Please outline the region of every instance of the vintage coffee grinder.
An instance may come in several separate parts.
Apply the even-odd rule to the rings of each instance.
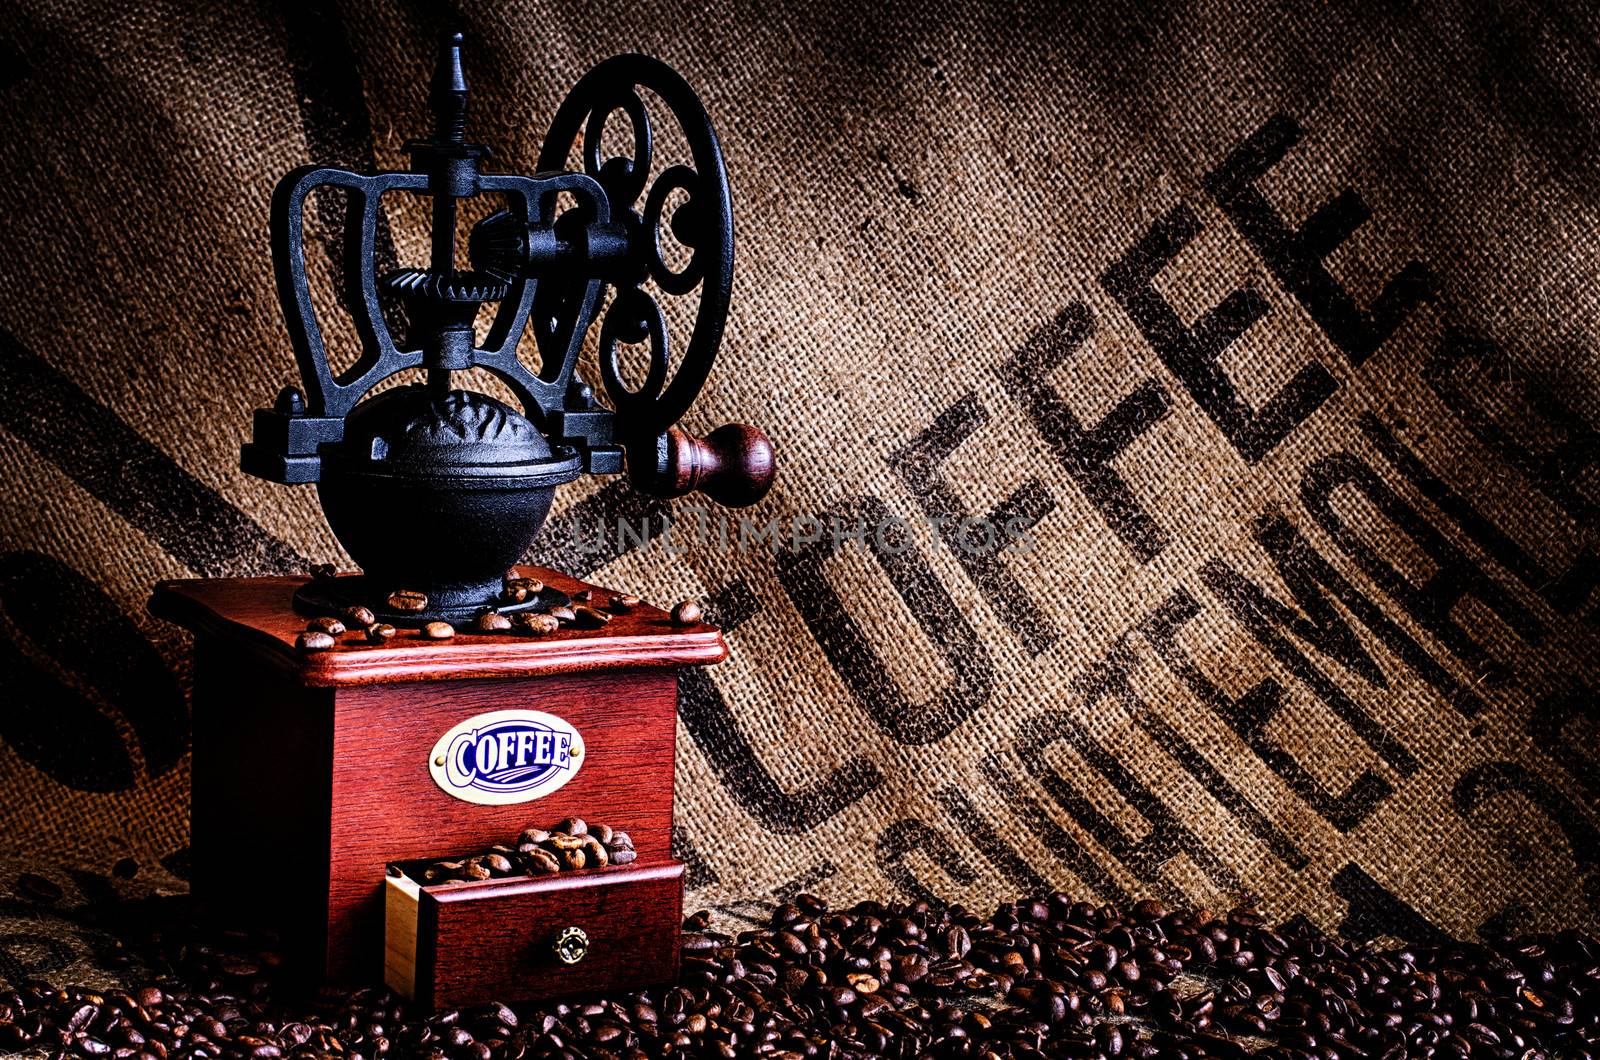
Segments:
[[[759,501],[774,477],[772,446],[757,429],[729,424],[698,440],[674,428],[705,383],[722,336],[732,278],[732,216],[723,158],[706,113],[685,80],[661,62],[635,54],[604,61],[581,80],[557,111],[533,177],[484,172],[488,148],[466,140],[467,89],[458,34],[445,42],[431,89],[433,136],[409,143],[410,171],[363,174],[312,165],[286,174],[273,197],[271,223],[277,285],[302,380],[257,414],[243,469],[278,483],[314,483],[330,525],[361,573],[169,582],[157,586],[151,610],[195,631],[192,886],[203,903],[277,927],[306,969],[338,979],[377,978],[428,1004],[537,997],[665,980],[676,970],[684,868],[670,853],[677,669],[719,661],[727,653],[718,631],[685,607],[672,613],[552,571],[517,566],[546,518],[556,487],[582,475],[627,472],[636,488],[664,498],[700,491],[729,506]],[[431,886],[407,865],[473,852],[570,815],[628,828],[638,856],[624,865]],[[316,189],[334,189],[345,201],[344,297],[361,343],[351,368],[334,373],[308,281],[304,213]],[[431,212],[431,254],[426,266],[379,273],[375,244],[385,195],[425,196]],[[478,367],[499,378],[520,407],[452,385],[453,374]],[[677,125],[688,161],[661,168],[654,121],[663,113]],[[464,241],[470,268],[458,268],[462,204],[484,195],[503,207],[475,224]],[[603,403],[575,370],[595,323]],[[643,383],[630,388],[618,363],[623,343],[648,351]],[[672,333],[662,299],[696,298],[686,339]],[[631,128],[631,150],[608,155],[601,137],[620,115]],[[519,346],[530,330],[539,363],[530,369]],[[495,307],[483,341],[474,326],[482,306]],[[374,393],[381,383],[409,373],[418,379]],[[564,170],[577,144],[583,171]]]

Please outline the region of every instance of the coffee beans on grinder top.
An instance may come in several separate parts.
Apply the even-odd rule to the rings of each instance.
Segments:
[[[525,828],[512,843],[497,844],[479,855],[458,859],[444,859],[431,862],[408,874],[429,884],[550,875],[563,871],[626,865],[637,859],[633,841],[628,833],[605,824],[587,822],[580,818],[568,817],[548,829],[533,827]]]
[[[492,606],[480,610],[465,628],[479,634],[545,637],[565,627],[583,631],[602,630],[615,616],[636,610],[644,601],[632,594],[611,594],[604,608],[593,606],[594,590],[585,588],[572,594],[570,604],[553,604],[542,610],[520,610],[507,614]],[[378,621],[369,607],[356,606],[344,609],[340,617],[322,616],[311,619],[296,640],[296,647],[305,654],[329,651],[340,644],[342,635],[350,633],[349,643],[387,644],[395,635],[395,626]],[[501,594],[502,606],[520,605],[535,599],[546,587],[541,580],[508,574]],[[429,602],[424,592],[398,589],[389,596],[387,605],[400,612],[422,612]],[[680,629],[695,625],[703,619],[699,604],[687,599],[676,604],[670,612],[670,625]],[[438,642],[452,640],[458,629],[447,621],[432,621],[424,623],[413,635],[415,639]],[[324,581],[332,577],[331,567],[326,567]]]

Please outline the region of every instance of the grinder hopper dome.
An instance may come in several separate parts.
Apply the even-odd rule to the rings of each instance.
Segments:
[[[278,291],[301,379],[255,416],[253,439],[241,449],[244,471],[280,483],[315,483],[331,529],[364,573],[360,577],[312,582],[296,598],[301,610],[330,613],[361,603],[397,625],[465,619],[482,609],[544,608],[554,601],[537,595],[515,605],[499,599],[503,576],[523,555],[545,520],[556,487],[581,475],[626,472],[637,489],[668,498],[698,490],[725,505],[751,505],[765,494],[774,476],[773,447],[756,428],[729,424],[698,440],[674,428],[705,383],[720,342],[732,280],[732,214],[722,153],[704,109],[683,78],[655,59],[630,54],[605,61],[580,80],[552,120],[536,177],[484,173],[488,147],[465,140],[467,93],[459,33],[445,42],[430,93],[434,135],[408,144],[410,171],[363,174],[320,166],[301,167],[284,176],[273,196],[271,228]],[[306,277],[304,205],[317,188],[340,188],[348,199],[343,293],[362,349],[349,370],[333,373]],[[378,274],[375,256],[380,200],[391,191],[427,196],[431,203],[431,256],[427,266]],[[679,126],[693,161],[653,173],[654,136],[648,98]],[[509,205],[475,225],[467,240],[471,271],[456,269],[458,204],[486,193]],[[451,387],[452,372],[484,368],[506,384],[521,410],[483,394]],[[607,408],[575,371],[578,355],[598,320],[598,365]],[[636,389],[625,384],[618,365],[619,344],[643,344],[649,352],[645,379]],[[659,298],[698,297],[688,336],[672,336]],[[601,136],[619,111],[631,127],[631,156],[604,156]],[[384,603],[398,589],[427,594],[423,611],[396,612]],[[662,258],[662,226],[688,251],[688,262],[675,270]],[[531,371],[518,357],[518,343],[531,327],[541,366]],[[368,397],[377,384],[408,371],[421,381]],[[473,324],[485,303],[496,307],[481,345]],[[580,144],[584,172],[561,171],[574,144]],[[384,310],[402,308],[408,325],[398,338]],[[577,205],[557,213],[562,195]]]

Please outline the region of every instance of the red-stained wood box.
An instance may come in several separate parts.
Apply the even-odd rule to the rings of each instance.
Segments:
[[[720,661],[727,651],[714,625],[674,626],[664,611],[647,605],[619,614],[600,630],[563,629],[545,638],[460,632],[452,641],[429,641],[408,630],[379,646],[348,634],[330,651],[304,655],[294,645],[307,620],[290,606],[299,578],[177,580],[157,585],[150,610],[194,632],[192,819],[192,889],[201,907],[242,923],[263,924],[281,933],[287,954],[315,976],[338,980],[376,980],[384,974],[386,869],[391,863],[462,856],[571,815],[620,827],[632,834],[639,857],[633,865],[559,877],[417,889],[419,940],[429,963],[419,997],[460,1004],[516,983],[523,998],[571,989],[626,988],[674,974],[681,918],[683,868],[671,858],[677,670]],[[448,738],[484,716],[507,710],[542,713],[570,728],[570,777],[534,800],[482,805],[450,792],[441,774]],[[584,969],[528,978],[532,948],[581,915],[593,940]],[[547,570],[518,569],[569,595],[588,589],[602,602],[611,592]],[[472,953],[489,966],[469,968]]]

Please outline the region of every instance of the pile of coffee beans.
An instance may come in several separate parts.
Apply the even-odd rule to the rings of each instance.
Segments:
[[[514,844],[500,844],[475,857],[434,861],[418,869],[417,875],[424,884],[472,881],[553,874],[561,871],[631,864],[637,857],[630,834],[605,824],[587,822],[580,818],[567,817],[549,829],[531,827],[522,831]]]
[[[158,982],[110,995],[27,982],[0,993],[0,1050],[31,1048],[67,1055],[171,1059],[179,1057],[508,1058],[770,1057],[774,1060],[828,1060],[859,1057],[1042,1058],[1363,1058],[1460,1057],[1535,1060],[1594,1057],[1600,1036],[1600,939],[1573,930],[1481,944],[1456,942],[1377,948],[1344,944],[1304,924],[1273,931],[1253,912],[1171,911],[1152,901],[1123,910],[1056,896],[1003,904],[987,918],[954,906],[865,902],[840,912],[807,895],[775,908],[765,926],[731,935],[713,932],[705,912],[687,919],[680,982],[648,990],[512,1008],[498,1004],[426,1014],[381,989],[326,993],[295,1001],[277,955],[241,937],[200,938],[183,915],[133,917],[147,934],[131,943],[165,973]]]

